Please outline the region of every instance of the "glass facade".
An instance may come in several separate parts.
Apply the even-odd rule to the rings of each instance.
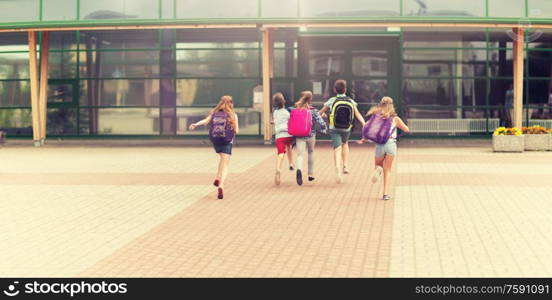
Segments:
[[[197,29],[52,31],[50,39],[48,101],[48,135],[55,136],[154,135],[184,136],[206,134],[205,130],[189,132],[187,126],[205,116],[224,94],[232,95],[245,135],[262,135],[262,104],[255,100],[255,94],[262,90],[261,30],[257,29]],[[466,133],[490,133],[496,126],[511,124],[513,68],[513,40],[508,29],[470,28],[404,28],[391,31],[386,28],[363,29],[359,28],[279,29],[274,32],[274,75],[271,92],[282,92],[291,106],[302,90],[312,90],[316,106],[333,95],[332,86],[335,79],[344,78],[349,82],[349,94],[358,101],[363,112],[385,95],[393,97],[402,116],[408,120],[465,120],[484,127]],[[545,20],[552,16],[552,7],[549,0],[478,0],[448,1],[439,0],[341,1],[337,7],[333,1],[281,0],[234,0],[230,7],[227,1],[137,0],[95,1],[22,0],[16,1],[0,1],[0,23],[55,21],[60,24],[83,21],[91,23],[113,20],[126,24],[135,20],[179,20],[250,19],[259,24],[264,19],[315,19],[350,20],[389,17],[433,20],[440,17],[482,20],[489,18],[505,18]],[[0,128],[12,136],[32,136],[27,33],[0,33]],[[552,119],[552,30],[527,29],[524,93],[524,124]]]
[[[552,2],[548,0],[405,0],[345,0],[338,2],[327,0],[195,0],[16,0],[0,0],[0,23],[57,21],[77,24],[81,21],[88,23],[96,21],[101,22],[107,20],[123,20],[131,23],[134,19],[138,25],[141,20],[168,20],[172,19],[183,20],[214,19],[270,19],[274,18],[285,19],[303,18],[322,19],[337,19],[341,18],[356,19],[387,17],[432,18],[453,17],[478,19],[497,18],[519,18],[544,19],[552,17]]]

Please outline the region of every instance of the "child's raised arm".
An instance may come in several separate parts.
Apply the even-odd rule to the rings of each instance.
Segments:
[[[199,126],[205,125],[209,123],[211,120],[212,116],[210,115],[208,116],[202,120],[196,123],[194,123],[189,126],[189,130],[194,130]]]
[[[395,117],[396,127],[407,133],[411,132],[410,131],[408,126],[404,123],[400,117]]]

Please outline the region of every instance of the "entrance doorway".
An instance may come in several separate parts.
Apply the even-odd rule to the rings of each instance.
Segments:
[[[332,84],[338,79],[345,79],[348,84],[348,95],[358,102],[360,111],[364,114],[371,106],[379,102],[383,96],[391,96],[395,101],[398,110],[400,106],[400,48],[398,35],[363,36],[303,36],[299,38],[299,67],[298,72],[300,90],[311,90],[313,94],[313,101],[317,107],[321,107],[325,100],[335,95]]]
[[[77,135],[78,131],[78,92],[77,94],[78,86],[76,80],[48,80],[47,105],[47,135],[56,136],[60,136]]]

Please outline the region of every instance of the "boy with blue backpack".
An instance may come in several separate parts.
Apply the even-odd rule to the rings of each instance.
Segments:
[[[330,114],[329,118],[330,128],[330,134],[334,150],[334,158],[336,177],[336,183],[343,183],[342,174],[349,174],[348,164],[349,150],[348,142],[355,118],[364,126],[365,122],[357,107],[358,105],[355,101],[346,95],[347,87],[345,80],[339,79],[334,84],[334,91],[337,95],[328,100],[320,111],[320,115],[325,115],[325,112],[329,110]]]

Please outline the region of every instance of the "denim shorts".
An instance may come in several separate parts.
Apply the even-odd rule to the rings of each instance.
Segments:
[[[344,144],[348,143],[349,138],[351,133],[350,130],[330,129],[330,135],[334,149],[339,147],[343,145]]]
[[[213,144],[214,149],[216,153],[222,153],[230,155],[232,154],[232,148],[233,144],[231,143],[228,143],[224,144]]]
[[[375,151],[375,157],[383,157],[386,155],[391,155],[396,156],[397,152],[397,148],[396,139],[392,138],[388,140],[386,144],[376,144]]]

